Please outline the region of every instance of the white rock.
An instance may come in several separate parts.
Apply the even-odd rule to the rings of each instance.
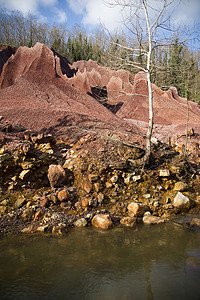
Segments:
[[[132,177],[133,181],[135,182],[140,180],[141,179],[141,175],[136,175]]]
[[[79,227],[83,227],[87,226],[87,220],[85,218],[81,218],[77,220],[76,220],[74,224],[74,226],[78,227],[81,228]]]
[[[25,170],[24,170],[20,173],[19,177],[22,181],[30,171],[29,169]]]
[[[144,193],[143,198],[147,199],[151,198],[151,195],[149,194],[145,194]]]
[[[118,176],[117,175],[113,175],[115,176],[111,177],[111,179],[110,179],[112,183],[116,183],[118,180]]]
[[[180,192],[178,192],[175,197],[173,203],[174,206],[181,209],[189,209],[190,207],[190,202],[189,198],[184,195]]]
[[[162,177],[166,177],[170,176],[170,171],[167,169],[163,169],[159,171],[159,176]]]

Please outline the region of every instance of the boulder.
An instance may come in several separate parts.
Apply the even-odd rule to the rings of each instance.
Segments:
[[[84,218],[79,218],[81,219],[76,220],[74,224],[75,227],[80,227],[78,228],[82,227],[86,227],[87,225],[87,220]]]
[[[190,202],[189,198],[184,195],[180,192],[178,192],[175,197],[173,203],[174,207],[178,208],[182,210],[188,210],[190,207]]]
[[[132,202],[128,205],[127,210],[128,208],[128,215],[131,217],[139,217],[143,215],[148,209],[149,208],[145,205],[141,203]]]
[[[174,186],[174,191],[180,191],[178,192],[185,191],[188,189],[188,185],[185,183],[181,181],[177,182],[176,182]]]
[[[146,212],[143,217],[143,219],[142,219],[144,224],[158,224],[166,222],[169,219],[162,217],[153,216],[149,213],[151,212]]]
[[[59,201],[62,202],[68,201],[70,197],[70,195],[68,191],[69,190],[64,189],[64,190],[59,191],[58,196],[57,196]]]
[[[141,180],[141,175],[136,175],[132,177],[132,180],[135,182]]]
[[[63,184],[66,180],[66,175],[65,171],[61,165],[52,165],[54,164],[50,165],[48,171],[48,176],[47,174],[51,187],[57,187]]]
[[[136,218],[132,217],[123,217],[120,221],[121,224],[128,227],[134,227],[136,224],[136,220],[137,222]]]
[[[112,221],[109,215],[107,214],[98,214],[94,216],[92,220],[92,225],[97,228],[103,229],[107,229],[113,225]]]

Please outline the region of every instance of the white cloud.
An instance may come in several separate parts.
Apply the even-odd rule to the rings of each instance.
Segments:
[[[24,14],[30,13],[35,14],[39,13],[38,12],[39,5],[48,6],[52,6],[56,4],[58,0],[0,0],[0,6],[9,10],[16,10],[20,11]]]
[[[62,23],[66,22],[67,20],[67,16],[65,12],[56,8],[57,7],[54,7],[54,11],[57,16],[57,22]]]
[[[94,26],[101,24],[105,25],[105,27],[111,30],[118,28],[121,24],[122,19],[121,14],[121,8],[119,7],[109,8],[111,7],[106,6],[103,0],[66,0],[70,7],[74,13],[83,15],[82,19],[82,23],[85,25],[89,25]]]
[[[77,14],[82,15],[82,21],[84,25],[90,25],[95,26],[102,22],[107,28],[111,30],[122,26],[122,7],[117,6],[110,8],[104,4],[104,0],[66,0],[72,11]],[[173,24],[180,25],[186,24],[190,24],[195,18],[200,20],[200,0],[174,0],[170,6],[165,12],[165,16],[168,14],[173,15],[172,20]],[[163,4],[163,0],[148,0],[146,4],[149,4],[149,14],[151,21],[155,20],[155,16],[157,13],[156,9],[160,9]],[[120,2],[135,4],[142,1],[136,0],[124,0]],[[126,15],[128,9],[123,9],[123,15]]]
[[[37,1],[33,0],[17,0],[19,1],[13,0],[0,0],[0,6],[5,8],[9,10],[18,10],[25,14],[29,12],[36,13],[37,9]]]
[[[84,14],[86,10],[87,2],[90,2],[90,0],[86,1],[88,0],[66,0],[66,1],[73,12],[77,14]],[[96,2],[96,0],[94,0],[92,1]]]
[[[62,10],[59,9],[55,6],[57,5],[59,0],[0,0],[0,7],[1,7],[5,8],[11,11],[13,10],[17,10],[21,12],[25,15],[29,13],[31,13],[38,16],[39,20],[42,22],[48,23],[48,18],[40,14],[40,8],[42,7],[46,9],[49,8],[53,11],[55,16],[56,16],[56,22],[61,23],[63,23],[67,21],[67,17],[66,13]]]

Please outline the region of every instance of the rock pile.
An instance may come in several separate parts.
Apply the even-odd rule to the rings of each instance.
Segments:
[[[0,226],[1,234],[12,232],[32,233],[37,232],[50,232],[57,235],[66,233],[70,227],[78,227],[93,226],[102,229],[110,228],[116,225],[134,227],[139,223],[152,224],[160,224],[172,217],[189,211],[197,213],[200,207],[199,190],[200,183],[198,173],[194,174],[189,164],[172,148],[165,144],[157,146],[156,152],[158,156],[155,160],[153,168],[143,172],[141,162],[144,152],[141,148],[131,148],[122,144],[117,146],[111,141],[105,140],[104,151],[99,151],[95,154],[87,149],[87,139],[95,143],[95,136],[88,137],[81,141],[81,148],[80,141],[71,146],[56,141],[53,136],[25,130],[16,133],[10,129],[8,133],[3,131],[2,135],[5,139],[0,150],[1,172],[2,176],[1,180],[0,211]],[[159,155],[165,150],[165,160]],[[21,137],[20,141],[16,139],[19,134]],[[8,128],[13,128],[11,123]]]

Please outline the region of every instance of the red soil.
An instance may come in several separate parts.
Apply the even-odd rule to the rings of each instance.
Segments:
[[[69,76],[70,68],[73,75],[74,71],[70,66],[67,61],[62,60],[60,65],[60,60],[58,56],[54,56],[55,53],[43,44],[37,43],[33,48],[19,47],[14,56],[11,56],[4,64],[0,78],[0,115],[15,124],[19,123],[30,130],[48,130],[61,135],[65,135],[69,129],[76,128],[80,135],[84,133],[83,129],[100,132],[104,134],[109,131],[117,133],[119,137],[132,136],[131,139],[137,141],[137,138],[133,132],[140,132],[137,126],[129,124],[112,113],[92,97],[82,92],[68,83],[69,78],[61,72],[65,66]]]
[[[103,67],[92,61],[79,61],[72,65],[63,57],[43,44],[37,43],[33,48],[23,47],[15,48],[0,46],[0,70],[2,69],[0,80],[0,115],[14,123],[19,123],[28,129],[35,130],[47,130],[62,135],[78,132],[83,133],[85,129],[107,135],[114,132],[121,138],[125,138],[134,141],[141,141],[147,127],[148,117],[148,91],[145,73],[138,73],[135,77],[127,71],[122,70],[116,71]],[[182,133],[185,129],[187,110],[187,100],[178,96],[176,89],[172,88],[165,92],[153,85],[154,107],[154,134],[161,139]],[[92,94],[96,86],[105,90],[109,105],[124,103],[115,114],[86,93]],[[189,102],[189,128],[194,128],[196,133],[200,128],[200,110],[196,103]]]

